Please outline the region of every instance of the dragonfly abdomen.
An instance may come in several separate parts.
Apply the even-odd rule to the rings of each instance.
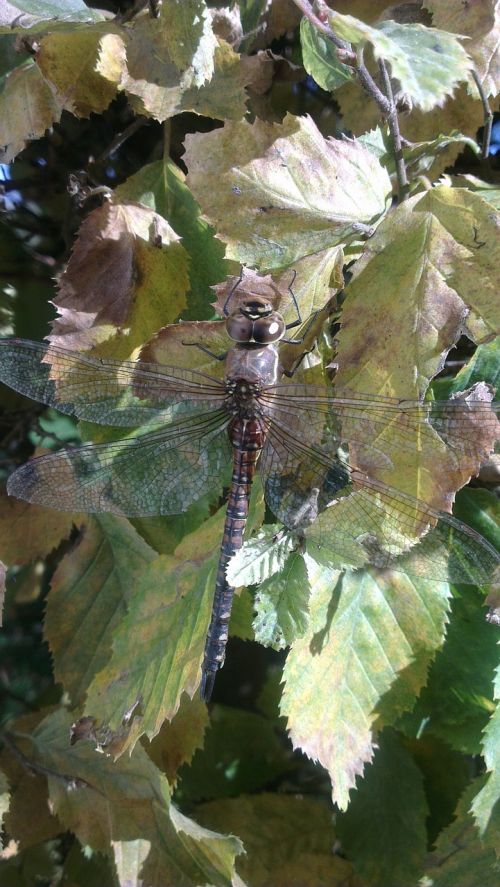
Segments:
[[[226,571],[228,563],[237,550],[241,548],[247,519],[250,493],[258,457],[264,443],[265,429],[261,420],[257,418],[252,419],[236,418],[231,422],[228,430],[233,449],[233,470],[217,573],[211,620],[206,641],[200,690],[202,698],[206,701],[210,699],[217,671],[221,668],[224,662],[234,590],[227,582]]]

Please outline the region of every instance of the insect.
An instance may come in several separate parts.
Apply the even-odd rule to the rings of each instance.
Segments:
[[[202,665],[201,696],[209,700],[218,669],[223,665],[234,589],[225,578],[228,562],[242,545],[252,481],[258,468],[268,506],[287,528],[304,533],[323,560],[344,559],[347,563],[399,569],[399,553],[412,548],[411,562],[403,567],[411,575],[483,584],[500,563],[500,555],[479,534],[456,519],[388,485],[379,475],[391,470],[393,458],[414,448],[438,445],[446,450],[449,470],[476,463],[487,454],[500,425],[488,397],[477,396],[478,389],[461,399],[426,403],[368,396],[335,397],[328,387],[298,383],[280,377],[279,342],[300,343],[286,338],[288,330],[302,322],[291,287],[298,318],[288,325],[267,299],[246,295],[233,310],[228,310],[233,289],[225,303],[226,329],[233,344],[225,356],[224,380],[186,369],[143,362],[93,358],[57,347],[16,339],[0,339],[0,379],[22,394],[87,421],[138,430],[118,442],[87,445],[34,458],[11,474],[7,489],[11,495],[58,509],[93,512],[107,511],[129,516],[179,514],[208,491],[220,489],[225,468],[233,466],[211,618]],[[333,515],[334,534],[327,528]]]

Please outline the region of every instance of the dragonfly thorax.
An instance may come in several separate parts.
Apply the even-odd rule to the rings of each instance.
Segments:
[[[226,388],[228,395],[226,402],[226,409],[235,418],[248,420],[253,419],[260,415],[261,411],[258,402],[258,394],[261,386],[253,383],[245,379],[228,379],[226,382]]]
[[[226,328],[229,335],[235,342],[242,343],[267,345],[278,341],[283,337],[286,327],[282,316],[274,310],[272,305],[262,298],[255,296],[242,301],[235,310],[228,317],[226,321]]]

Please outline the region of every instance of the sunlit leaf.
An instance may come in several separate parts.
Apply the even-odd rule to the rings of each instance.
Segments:
[[[471,386],[482,380],[486,381],[496,389],[500,386],[500,340],[497,336],[493,341],[477,347],[474,353],[463,367],[452,379],[440,378],[433,381],[432,389],[437,398],[448,398],[452,395]]]
[[[276,649],[281,649],[291,644],[298,638],[302,637],[308,625],[308,604],[311,591],[303,558],[292,554],[284,565],[279,576],[273,576],[260,583],[255,595],[255,616],[253,624],[256,640],[266,646],[271,646]]]
[[[4,827],[3,826],[3,822],[5,815],[8,811],[10,802],[9,785],[8,779],[4,773],[0,771],[0,826]]]
[[[301,21],[300,32],[303,64],[308,74],[312,76],[318,85],[325,90],[332,91],[353,77],[353,68],[346,65],[339,61],[336,48],[333,43],[324,36],[305,16]]]
[[[450,183],[452,187],[466,188],[477,194],[497,209],[500,210],[500,189],[496,184],[487,182],[471,174],[447,176],[444,179],[446,183]]]
[[[237,869],[244,881],[254,887],[267,887],[271,885],[292,885],[296,887],[318,887],[323,884],[329,887],[340,887],[351,882],[352,873],[351,864],[346,860],[331,853],[335,840],[332,815],[327,806],[302,795],[268,793],[241,795],[237,798],[213,801],[197,808],[197,818],[208,827],[232,831],[242,839],[247,853],[237,860]]]
[[[36,55],[36,62],[48,83],[52,86],[56,96],[66,109],[80,117],[88,117],[91,112],[100,113],[105,110],[116,95],[116,85],[101,75],[96,68],[98,58],[101,66],[114,63],[114,47],[113,30],[110,25],[98,24],[84,28],[77,28],[73,30],[55,31],[43,37]]]
[[[448,134],[440,133],[437,137],[429,141],[419,141],[403,148],[403,155],[409,178],[414,181],[419,175],[426,174],[432,167],[440,153],[455,145],[461,147],[467,145],[474,153],[479,154],[480,150],[478,143],[471,137],[458,132],[452,132]],[[359,140],[376,154],[381,163],[386,167],[393,177],[395,176],[395,161],[394,154],[387,129],[377,128],[361,136]]]
[[[274,528],[267,525],[265,530],[260,531],[255,537],[247,541],[231,560],[226,573],[229,582],[237,586],[242,585],[259,585],[276,573],[282,571],[289,555],[295,544],[292,535],[285,533],[277,540],[273,534],[273,528],[278,532],[281,528],[277,525]]]
[[[424,0],[424,5],[432,14],[433,24],[437,27],[469,38],[465,45],[468,55],[472,58],[476,72],[482,84],[486,96],[496,96],[500,88],[500,66],[498,32],[500,24],[500,7],[496,0],[481,0],[481,2],[464,3],[459,0]],[[470,89],[473,94],[476,88],[471,81]]]
[[[0,32],[5,32],[44,29],[50,24],[51,29],[59,24],[75,22],[88,23],[102,20],[103,16],[99,11],[91,9],[81,0],[65,0],[63,7],[58,0],[10,0],[4,3],[0,9]]]
[[[189,170],[187,182],[208,218],[228,245],[228,257],[265,269],[285,267],[306,256],[343,243],[367,231],[384,213],[390,189],[389,177],[371,153],[355,142],[323,139],[312,119],[287,116],[282,124],[253,123],[227,124],[224,128],[205,134],[187,135],[185,160]]]
[[[75,548],[67,553],[59,565],[52,580],[45,621],[45,635],[53,655],[55,675],[69,695],[73,704],[82,704],[89,684],[110,657],[113,633],[124,617],[129,599],[135,592],[136,578],[155,557],[155,552],[146,544],[125,519],[114,516],[100,516],[91,520]],[[60,512],[50,511],[56,515]]]
[[[344,810],[348,804],[350,791],[364,767],[373,757],[372,727],[377,717],[377,708],[401,671],[416,658],[432,656],[443,641],[450,590],[446,583],[420,581],[416,584],[403,574],[350,573],[339,582],[338,573],[317,566],[316,576],[310,575],[313,592],[310,601],[310,626],[303,638],[294,642],[288,656],[283,675],[285,683],[280,711],[288,717],[288,725],[293,744],[326,767],[331,777],[334,801]]]
[[[471,62],[455,35],[419,24],[402,24],[390,19],[383,20],[376,29],[349,15],[344,16],[332,11],[329,17],[331,27],[337,36],[355,45],[369,43],[377,59],[383,59],[389,63],[393,77],[399,81],[404,92],[410,96],[415,105],[427,111],[444,102],[446,96],[451,95],[458,83],[466,79]]]
[[[160,10],[160,19],[164,19],[166,26],[165,31],[166,47],[174,64],[180,69],[184,70],[191,68],[193,73],[192,86],[201,86],[212,77],[214,70],[214,54],[217,43],[211,27],[211,21],[205,0],[163,0]]]
[[[355,870],[367,884],[382,884],[386,887],[399,887],[403,884],[414,883],[421,870],[426,850],[426,820],[428,809],[424,792],[422,775],[410,754],[401,743],[396,733],[386,730],[379,738],[374,760],[366,769],[365,775],[352,799],[348,810],[337,819],[336,826],[345,853],[354,863]],[[383,845],[384,853],[379,852]]]
[[[50,338],[53,343],[76,348],[88,348],[104,342],[121,333],[119,341],[115,342],[112,356],[127,357],[169,319],[174,320],[185,306],[185,294],[188,287],[188,256],[178,237],[162,216],[148,208],[134,203],[107,202],[89,214],[81,226],[67,267],[60,280],[59,291],[55,303],[59,313]],[[106,355],[111,356],[109,342],[106,347]]]
[[[9,162],[25,147],[28,142],[43,136],[46,130],[59,120],[63,109],[63,104],[53,91],[42,75],[38,67],[31,61],[12,71],[5,79],[0,97],[0,160],[5,163]]]

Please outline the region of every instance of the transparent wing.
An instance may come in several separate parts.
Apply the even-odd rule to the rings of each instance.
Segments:
[[[206,408],[219,409],[226,394],[223,383],[204,374],[184,369],[140,362],[93,358],[58,347],[19,339],[0,339],[0,380],[15,390],[33,399],[54,407],[63,412],[89,421],[108,425],[132,427],[154,421],[161,425],[172,418],[171,406],[184,401],[202,403]]]
[[[295,437],[301,438],[306,429],[305,439],[330,450],[342,441],[355,443],[358,460],[366,468],[386,464],[400,452],[435,444],[437,434],[446,444],[457,465],[463,465],[464,457],[483,459],[491,447],[490,440],[500,437],[500,424],[498,419],[499,403],[491,403],[488,386],[481,384],[468,396],[447,401],[419,402],[361,395],[357,398],[334,397],[326,387],[300,384],[269,386],[258,396],[264,411],[285,427],[290,427]]]
[[[304,531],[310,544],[315,546],[318,557],[338,566],[348,564],[359,567],[368,564],[384,568],[401,569],[411,575],[462,582],[483,584],[490,580],[495,569],[500,566],[500,557],[493,547],[477,533],[449,515],[395,489],[372,479],[357,469],[352,470],[339,454],[331,455],[320,446],[311,446],[292,416],[286,425],[281,422],[279,410],[269,422],[267,439],[259,463],[267,502],[274,513],[289,529]],[[399,555],[411,551],[403,559]]]
[[[225,429],[229,420],[226,412],[221,410],[216,413],[201,413],[175,423],[166,428],[112,443],[89,445],[35,458],[14,472],[9,479],[7,489],[10,495],[61,510],[93,512],[112,512],[124,515],[164,515],[181,513],[205,493],[222,486],[231,463],[231,449]]]

